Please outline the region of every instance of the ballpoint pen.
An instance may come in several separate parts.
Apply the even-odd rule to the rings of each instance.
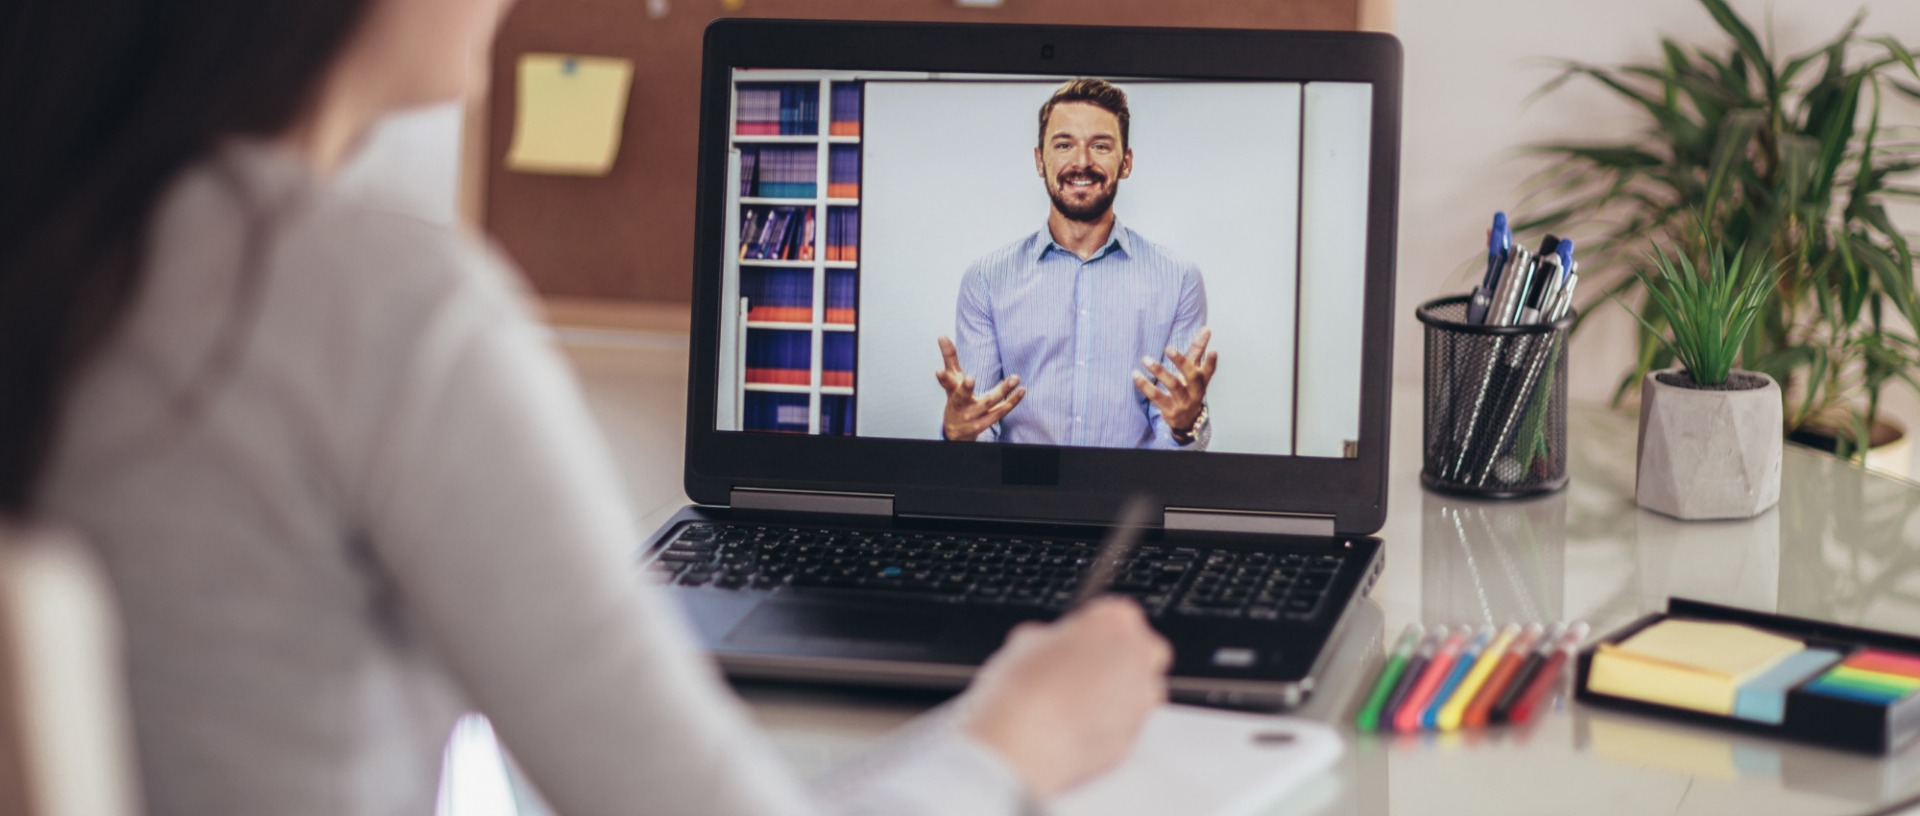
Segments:
[[[1126,500],[1113,528],[1109,531],[1077,591],[1070,607],[1076,609],[1106,591],[1121,564],[1128,560],[1153,509],[1152,501],[1145,496],[1136,494]]]
[[[1544,311],[1553,304],[1552,297],[1556,296],[1563,275],[1558,254],[1544,253],[1539,256],[1532,281],[1528,285],[1526,294],[1521,303],[1517,325],[1529,325],[1539,322]]]
[[[1504,354],[1511,338],[1496,336],[1489,341],[1489,354],[1473,356],[1474,368],[1467,380],[1474,392],[1474,397],[1464,416],[1457,414],[1452,418],[1450,436],[1455,446],[1442,478],[1458,481],[1466,475],[1473,465],[1468,460],[1473,451],[1473,443],[1493,407],[1488,399],[1505,385],[1505,379],[1499,370],[1505,367]],[[1487,318],[1488,325],[1507,326],[1517,313],[1518,282],[1526,277],[1532,268],[1533,257],[1524,246],[1514,246],[1499,283]]]
[[[1493,224],[1488,234],[1487,266],[1481,284],[1474,291],[1468,305],[1467,322],[1477,324],[1484,323],[1510,247],[1511,237],[1505,212],[1495,212],[1493,219]]]
[[[1484,322],[1489,325],[1504,326],[1511,325],[1518,313],[1518,304],[1526,282],[1533,268],[1534,256],[1523,246],[1515,246],[1508,254],[1508,259],[1494,292],[1488,314]]]
[[[1495,429],[1492,452],[1472,483],[1483,487],[1494,473],[1496,465],[1500,460],[1499,452],[1505,448],[1529,406],[1534,402],[1533,392],[1545,370],[1563,350],[1564,337],[1556,331],[1536,340],[1534,352],[1526,364],[1517,389],[1508,397],[1500,400],[1506,404],[1506,416]],[[1579,280],[1578,273],[1568,272],[1565,276],[1566,282],[1542,317],[1547,324],[1556,323],[1564,318],[1571,309],[1573,291]]]
[[[1549,233],[1543,240],[1539,250],[1535,253],[1533,266],[1527,270],[1526,276],[1519,282],[1508,325],[1523,325],[1533,322],[1526,317],[1528,305],[1535,305],[1536,315],[1538,299],[1548,275],[1545,268],[1548,263],[1558,263],[1555,253],[1559,238]]]

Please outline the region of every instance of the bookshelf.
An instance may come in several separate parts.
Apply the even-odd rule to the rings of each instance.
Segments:
[[[753,70],[739,75],[733,85],[729,201],[731,254],[723,296],[738,306],[727,313],[736,353],[721,375],[730,388],[734,427],[744,430],[836,435],[853,434],[857,326],[861,81],[847,74]]]

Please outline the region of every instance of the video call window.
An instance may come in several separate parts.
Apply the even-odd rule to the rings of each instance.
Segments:
[[[1328,457],[1354,457],[1358,432],[1372,97],[1368,84],[1211,82],[1116,78],[739,70],[735,71],[717,429],[951,441],[955,444],[1039,444]]]

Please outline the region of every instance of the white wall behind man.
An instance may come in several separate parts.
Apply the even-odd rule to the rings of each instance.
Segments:
[[[1477,251],[1484,259],[1484,234],[1494,210],[1513,208],[1526,173],[1542,165],[1517,148],[1547,140],[1622,139],[1644,126],[1636,112],[1589,83],[1575,82],[1524,109],[1521,103],[1556,71],[1538,58],[1557,57],[1609,65],[1658,59],[1660,35],[1720,50],[1726,40],[1706,11],[1692,0],[1537,0],[1525,4],[1500,0],[1398,0],[1395,29],[1404,44],[1406,68],[1395,367],[1397,380],[1417,383],[1422,373],[1422,335],[1412,310],[1426,299],[1471,288],[1465,266]],[[1920,3],[1883,0],[1864,4],[1850,0],[1730,0],[1765,43],[1768,7],[1777,48],[1788,53],[1810,48],[1832,37],[1859,7],[1868,9],[1863,34],[1894,34],[1910,44],[1920,42]],[[1584,328],[1572,348],[1570,390],[1574,399],[1605,399],[1630,363],[1633,340],[1630,321],[1616,304],[1598,305],[1602,318]],[[1911,427],[1920,416],[1920,401],[1889,391],[1895,410]],[[1895,102],[1901,124],[1920,123],[1915,107]],[[1894,215],[1909,231],[1920,229],[1920,213],[1910,211]],[[1618,273],[1583,267],[1583,291],[1591,297],[1592,275]],[[1420,399],[1417,387],[1396,393],[1398,399]],[[1528,246],[1537,246],[1540,235],[1525,235]]]
[[[1513,206],[1525,174],[1539,164],[1518,154],[1521,146],[1549,139],[1626,137],[1642,125],[1629,108],[1583,83],[1575,83],[1525,109],[1520,104],[1554,72],[1538,58],[1563,57],[1604,64],[1655,59],[1662,33],[1689,43],[1719,45],[1724,39],[1704,9],[1690,0],[1533,0],[1398,0],[1393,29],[1406,48],[1395,369],[1398,380],[1416,383],[1421,375],[1421,334],[1411,311],[1425,299],[1470,288],[1465,269],[1481,243],[1492,211]],[[380,192],[408,210],[445,220],[453,218],[459,131],[458,110],[449,106],[398,117],[376,133],[364,157],[346,174],[348,184]],[[1761,29],[1770,6],[1777,47],[1800,50],[1827,39],[1860,7],[1868,10],[1864,33],[1899,35],[1910,43],[1920,42],[1920,3],[1898,0],[1861,3],[1838,0],[1730,0],[1736,9]],[[1604,399],[1628,364],[1633,340],[1629,322],[1615,306],[1601,305],[1604,316],[1587,327],[1573,346],[1571,392],[1577,399]],[[1920,401],[1892,390],[1892,408],[1912,426],[1920,419]],[[1909,210],[1895,215],[1909,229],[1920,229],[1920,216]],[[1902,108],[1902,123],[1920,122],[1910,108]],[[1417,389],[1396,396],[1419,400]]]

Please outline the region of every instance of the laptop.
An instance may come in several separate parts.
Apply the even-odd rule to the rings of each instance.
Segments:
[[[650,538],[641,560],[684,607],[701,640],[732,678],[959,689],[1019,622],[1061,616],[1082,588],[1118,511],[1132,496],[1151,496],[1145,531],[1107,589],[1136,598],[1176,651],[1169,685],[1176,700],[1273,710],[1302,704],[1383,565],[1377,532],[1385,518],[1401,75],[1399,44],[1386,34],[722,20],[708,27],[704,55],[685,490],[693,501]]]

